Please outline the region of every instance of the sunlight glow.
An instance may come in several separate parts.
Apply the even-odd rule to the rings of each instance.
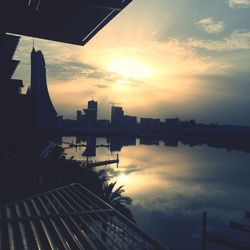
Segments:
[[[136,58],[129,57],[125,58],[118,58],[113,60],[108,66],[108,70],[116,73],[127,79],[132,78],[139,80],[149,78],[152,74],[152,69],[149,68],[145,63],[141,61]]]
[[[122,173],[118,176],[117,181],[118,183],[122,185],[126,184],[128,181],[128,176],[123,173]]]

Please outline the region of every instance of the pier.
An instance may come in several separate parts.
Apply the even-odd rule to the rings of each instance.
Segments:
[[[90,161],[86,160],[88,161],[83,162],[82,166],[84,167],[95,168],[93,167],[106,166],[112,164],[117,164],[117,168],[118,168],[119,160],[119,156],[117,153],[117,158],[115,159],[107,160],[103,161],[99,161],[95,162]]]
[[[241,233],[244,232],[250,233],[250,225],[248,224],[238,222],[230,221],[229,224],[229,229],[232,229],[231,235],[236,235],[235,234],[239,237],[233,237],[224,235],[207,230],[207,213],[203,211],[203,216],[202,237],[202,250],[211,249],[207,247],[209,242],[210,243],[220,246],[225,247],[228,249],[239,249],[250,250],[250,243],[249,238],[245,236],[245,235],[241,237]],[[249,219],[250,212],[246,212],[245,217]]]

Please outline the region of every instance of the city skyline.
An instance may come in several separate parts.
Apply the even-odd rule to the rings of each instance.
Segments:
[[[12,248],[19,249],[146,249],[214,249],[215,245],[237,249],[250,249],[250,243],[244,234],[250,214],[249,184],[250,140],[250,74],[249,70],[250,42],[250,0],[213,0],[209,1],[189,0],[87,0],[76,1],[57,0],[3,1],[0,18],[0,68],[2,124],[0,150],[1,189],[0,193],[1,215],[1,231],[0,250]]]
[[[67,118],[75,118],[75,110],[80,110],[93,95],[100,105],[100,118],[110,118],[110,107],[107,102],[120,102],[128,113],[140,117],[149,117],[165,119],[167,117],[179,117],[184,120],[193,118],[202,122],[216,122],[227,124],[235,124],[250,125],[250,119],[248,108],[250,104],[249,95],[250,88],[248,67],[250,43],[250,26],[247,21],[250,10],[250,1],[212,1],[198,4],[194,1],[177,1],[173,3],[161,0],[153,1],[147,1],[137,0],[130,4],[126,9],[83,48],[75,46],[35,39],[36,48],[43,51],[47,66],[48,86],[51,97],[58,113],[63,115]],[[32,46],[32,38],[22,38],[15,58],[22,61],[16,73],[17,77],[23,79],[26,89],[30,82],[29,75],[29,52]],[[137,13],[142,8],[144,14],[137,18]]]

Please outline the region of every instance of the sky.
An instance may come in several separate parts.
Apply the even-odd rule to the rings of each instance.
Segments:
[[[250,102],[250,0],[174,0],[135,0],[97,34],[88,44],[82,47],[43,40],[35,39],[35,46],[37,50],[42,50],[46,62],[48,86],[51,98],[58,113],[66,118],[76,119],[76,110],[83,110],[87,105],[87,101],[93,99],[98,100],[98,119],[110,119],[111,102],[123,107],[127,115],[135,115],[139,117],[147,117],[160,118],[163,122],[165,118],[178,117],[183,120],[194,119],[199,122],[217,122],[224,124],[245,125],[250,126],[250,116],[249,112]],[[32,48],[32,39],[22,36],[15,58],[21,61],[14,77],[23,79],[25,87],[24,93],[30,83],[30,52]]]

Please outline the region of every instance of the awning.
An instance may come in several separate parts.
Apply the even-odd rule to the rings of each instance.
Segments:
[[[79,45],[84,45],[100,30],[121,11],[133,0],[4,0],[1,2],[0,15],[0,32],[4,32],[17,34],[57,41]]]

